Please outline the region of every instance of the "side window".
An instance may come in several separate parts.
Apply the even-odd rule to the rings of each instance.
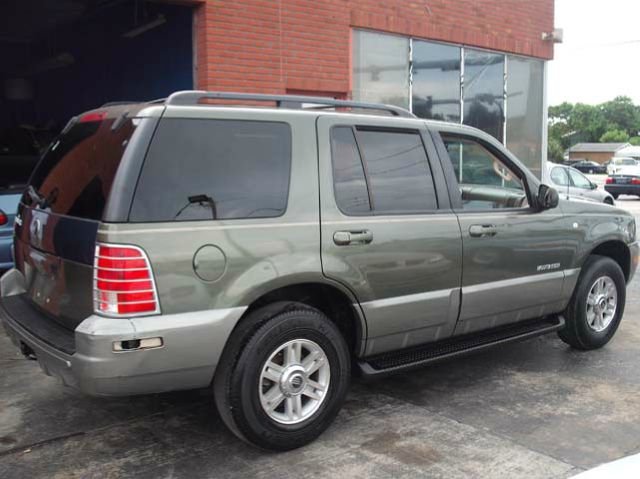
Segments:
[[[551,170],[550,175],[551,179],[555,185],[562,186],[569,186],[570,182],[565,169],[560,167],[555,167]]]
[[[444,134],[442,138],[453,166],[462,197],[463,209],[468,210],[480,210],[529,207],[525,188],[522,180],[494,154],[482,144],[470,138]]]
[[[183,119],[161,119],[148,151],[140,177],[129,218],[135,222],[158,221],[176,221],[276,217],[285,213],[288,195],[291,159],[291,130],[287,123],[250,121]]]
[[[405,214],[426,212],[436,210],[438,206],[432,177],[425,149],[419,131],[403,130],[387,130],[341,126],[332,128],[331,139],[334,187],[336,201],[343,214]]]
[[[591,182],[583,175],[577,171],[573,170],[568,170],[575,187],[583,189],[591,189]]]
[[[371,212],[368,191],[363,167],[352,127],[334,127],[331,131],[331,146],[333,169],[335,198],[338,205],[345,214],[367,214]]]

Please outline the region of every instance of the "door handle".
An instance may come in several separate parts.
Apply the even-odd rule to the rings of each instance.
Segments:
[[[471,237],[492,237],[497,235],[498,230],[496,225],[472,225],[469,229],[469,233]]]
[[[368,244],[372,242],[373,238],[373,233],[369,230],[361,230],[357,231],[336,231],[333,236],[334,243],[339,246],[351,245],[356,244]]]

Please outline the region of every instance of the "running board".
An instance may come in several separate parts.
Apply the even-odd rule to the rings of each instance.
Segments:
[[[365,377],[378,377],[419,367],[439,361],[463,355],[495,346],[530,338],[562,329],[565,324],[564,316],[556,316],[513,324],[477,333],[469,334],[419,346],[380,354],[365,358],[358,362],[359,368]]]

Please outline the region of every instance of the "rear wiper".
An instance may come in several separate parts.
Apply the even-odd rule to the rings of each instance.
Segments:
[[[45,201],[45,200],[44,196],[39,193],[38,192],[32,185],[29,185],[26,190],[27,195],[29,196],[32,202],[39,206],[41,203]]]

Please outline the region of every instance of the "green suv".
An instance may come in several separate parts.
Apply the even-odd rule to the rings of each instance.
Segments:
[[[219,413],[232,432],[254,445],[275,450],[289,450],[310,442],[324,431],[340,411],[353,371],[375,378],[506,342],[554,331],[570,346],[585,350],[601,347],[613,337],[623,315],[626,285],[636,270],[638,255],[635,221],[628,213],[607,205],[559,200],[556,191],[540,183],[514,156],[489,135],[465,126],[422,120],[397,107],[318,98],[187,91],[150,104],[110,104],[73,118],[41,159],[22,198],[14,230],[15,267],[1,278],[0,317],[8,334],[25,355],[37,359],[45,372],[91,395],[126,395],[211,387]]]

